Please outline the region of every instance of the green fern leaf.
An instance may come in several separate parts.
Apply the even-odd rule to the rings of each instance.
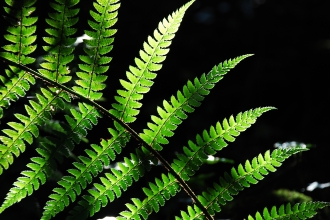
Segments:
[[[14,159],[14,154],[17,158],[20,154],[20,153],[25,151],[25,142],[32,144],[33,140],[33,136],[38,138],[39,132],[37,126],[41,126],[44,121],[50,120],[55,109],[55,107],[61,107],[61,103],[63,102],[62,98],[68,101],[70,99],[67,93],[61,92],[52,88],[49,90],[41,88],[42,95],[38,94],[36,96],[39,103],[32,100],[29,101],[31,106],[27,105],[25,107],[29,117],[19,114],[15,114],[16,118],[20,120],[23,123],[17,123],[9,122],[8,125],[13,129],[4,129],[1,131],[8,136],[0,136],[0,140],[3,144],[0,144],[0,175],[3,171],[3,168],[6,169],[12,164]]]
[[[189,176],[193,175],[205,161],[209,157],[206,155],[214,155],[218,151],[222,149],[227,146],[226,140],[232,142],[240,133],[248,128],[255,123],[256,119],[266,112],[275,108],[271,107],[266,107],[262,108],[258,108],[241,113],[236,116],[236,122],[232,115],[229,119],[229,125],[227,119],[223,120],[222,127],[220,122],[217,123],[215,127],[211,126],[209,133],[205,129],[202,135],[196,135],[196,144],[190,140],[188,143],[189,148],[184,145],[183,150],[184,154],[177,154],[178,159],[175,159],[171,166],[185,181],[189,180]],[[252,170],[251,164],[247,160],[246,165],[246,169],[248,172]],[[253,160],[254,165],[255,164],[256,160]],[[243,169],[239,168],[239,172]]]
[[[62,163],[63,159],[63,155],[69,157],[68,150],[72,151],[74,147],[74,143],[79,144],[82,138],[86,136],[85,132],[85,128],[91,129],[91,124],[97,124],[97,117],[101,117],[94,108],[88,105],[79,103],[79,107],[80,113],[74,109],[71,109],[71,113],[77,121],[65,115],[72,120],[72,124],[69,123],[70,127],[65,127],[65,132],[57,133],[58,139],[54,139],[49,137],[43,140],[41,144],[41,148],[36,148],[41,157],[37,157],[31,158],[32,162],[27,165],[35,175],[29,176],[29,180],[24,182],[20,181],[20,177],[14,184],[14,186],[8,193],[4,203],[0,209],[0,212],[5,209],[24,198],[27,196],[26,189],[29,185],[34,185],[34,190],[38,189],[40,184],[43,185],[47,176],[52,173],[51,170],[56,170],[56,162]],[[108,166],[110,161],[107,156],[100,157]],[[113,151],[107,151],[106,153],[110,156],[112,160],[115,158],[110,155],[115,155]],[[75,199],[75,194],[70,191],[70,197]],[[86,150],[89,155],[93,155],[94,151]],[[98,163],[98,169],[102,169]],[[26,176],[23,171],[21,175]],[[94,148],[99,146],[95,145]]]
[[[71,45],[75,42],[75,39],[70,37],[76,32],[76,29],[71,27],[79,20],[76,16],[80,10],[72,8],[74,6],[80,1],[78,0],[56,0],[56,3],[52,2],[50,3],[51,7],[57,12],[52,13],[48,13],[50,18],[46,19],[47,24],[52,27],[44,30],[51,36],[42,38],[50,46],[43,46],[43,49],[49,54],[43,57],[46,62],[41,63],[40,66],[44,68],[39,70],[40,73],[47,78],[57,83],[62,84],[66,83],[71,80],[71,76],[67,76],[70,72],[67,66],[74,58],[73,52],[75,48]]]
[[[141,215],[141,217],[145,219],[150,215],[152,211],[158,212],[160,206],[164,206],[166,200],[176,195],[176,193],[180,191],[180,187],[174,176],[169,173],[167,177],[165,174],[162,174],[162,180],[156,179],[155,184],[149,183],[150,188],[142,188],[147,198],[142,202],[138,199],[132,200],[134,204],[126,204],[129,210],[130,211],[124,211],[119,214],[128,219],[139,219]],[[122,217],[118,217],[119,220]]]
[[[306,202],[302,203],[297,203],[292,207],[290,203],[289,203],[285,205],[281,205],[279,209],[278,209],[274,206],[272,207],[271,212],[266,208],[264,208],[262,216],[258,211],[256,214],[254,219],[250,214],[248,217],[249,220],[268,220],[275,219],[279,220],[283,219],[307,219],[311,218],[315,215],[317,214],[317,210],[325,207],[330,206],[330,203],[326,202]]]
[[[77,76],[81,79],[75,81],[78,86],[73,87],[74,90],[81,95],[92,100],[100,99],[102,96],[101,90],[105,88],[104,82],[107,78],[104,73],[108,71],[109,66],[103,66],[110,62],[112,58],[104,55],[111,51],[113,46],[111,45],[115,39],[112,36],[116,33],[116,29],[109,29],[117,22],[118,10],[120,6],[119,0],[112,0],[104,1],[98,0],[98,3],[94,3],[94,6],[97,12],[91,11],[89,12],[95,21],[90,21],[88,22],[90,26],[95,31],[85,31],[85,34],[92,39],[84,40],[87,46],[85,49],[86,55],[79,57],[85,64],[80,64],[79,67],[82,72],[77,72]]]
[[[20,98],[18,97],[24,97],[26,94],[26,90],[27,92],[30,88],[30,84],[35,84],[35,80],[31,75],[26,72],[21,70],[16,67],[12,66],[9,66],[10,69],[5,69],[5,73],[7,77],[6,78],[4,74],[0,76],[0,81],[2,82],[3,86],[0,85],[0,120],[3,116],[3,108],[7,108],[10,106],[10,102],[12,101],[16,101]]]
[[[144,129],[142,134],[139,135],[144,141],[158,151],[162,150],[162,145],[169,143],[166,137],[171,136],[174,134],[173,132],[182,121],[187,118],[186,113],[190,113],[194,111],[194,109],[200,105],[205,96],[209,94],[211,90],[217,82],[221,80],[226,73],[237,65],[240,61],[252,55],[243,55],[231,60],[226,61],[213,68],[207,75],[203,74],[199,79],[195,78],[193,83],[190,81],[184,86],[182,91],[177,91],[177,97],[173,96],[171,98],[171,105],[168,101],[164,100],[163,103],[165,110],[160,107],[156,108],[160,117],[151,116],[153,123],[148,123],[149,129]],[[233,138],[229,135],[228,135],[223,137],[229,141]]]
[[[0,52],[0,56],[19,64],[23,64],[24,65],[34,63],[35,59],[28,56],[30,54],[36,49],[36,45],[31,45],[36,41],[36,36],[32,34],[36,33],[36,26],[34,25],[37,21],[37,17],[30,17],[30,15],[37,9],[33,6],[37,0],[22,1],[21,3],[17,4],[13,1],[6,0],[6,2],[9,7],[4,7],[5,11],[13,18],[11,24],[7,29],[8,34],[4,35],[5,39],[14,44],[6,45],[2,47],[6,52]]]
[[[258,164],[253,167],[254,168],[250,167],[251,162],[246,162],[247,166],[245,168],[240,164],[237,170],[233,167],[231,171],[231,175],[225,173],[225,178],[220,178],[220,184],[214,183],[213,188],[209,188],[205,191],[198,197],[199,200],[211,215],[221,211],[220,206],[225,205],[227,201],[231,201],[233,199],[232,195],[237,195],[239,191],[241,191],[246,187],[250,187],[250,184],[255,184],[260,181],[252,175],[256,172],[261,175],[265,175],[260,171],[263,168],[273,172],[273,168],[267,167],[274,161],[278,162],[280,166],[283,161],[292,155],[309,149],[299,146],[287,149],[275,149],[271,154],[268,150],[263,157],[260,153],[258,157],[252,158],[259,161],[253,163]],[[198,219],[204,214],[200,211],[193,216],[190,216],[190,219]],[[272,216],[277,215],[272,212]],[[264,158],[260,161],[259,158]],[[185,212],[186,215],[190,212]]]
[[[115,152],[120,153],[122,148],[124,148],[130,137],[127,133],[119,124],[115,123],[116,130],[110,128],[109,131],[113,137],[109,141],[102,140],[100,146],[96,145],[92,145],[93,150],[85,150],[87,156],[78,156],[80,162],[75,162],[74,164],[75,168],[67,170],[72,176],[64,176],[58,183],[63,188],[54,189],[55,194],[50,197],[52,200],[48,201],[46,204],[42,219],[48,219],[55,215],[62,210],[62,207],[68,206],[70,202],[68,198],[74,203],[76,196],[80,195],[81,191],[87,187],[92,181],[92,176],[95,177],[103,170],[103,166],[109,166],[110,160],[115,160]],[[128,170],[123,164],[119,165],[120,171],[112,170],[115,176],[119,178],[121,177],[122,173],[126,174]],[[97,184],[95,187],[103,193],[107,187]],[[123,181],[120,181],[120,187],[123,188],[127,187]],[[119,195],[121,193],[119,189],[115,188],[114,192]],[[92,190],[88,191],[92,194],[96,192]],[[128,183],[133,181],[125,179]],[[134,156],[132,159],[136,159]],[[130,164],[128,161],[126,164]],[[99,202],[95,203],[99,205]]]
[[[137,181],[141,177],[144,175],[145,170],[149,170],[150,166],[149,161],[145,160],[149,157],[144,154],[137,149],[136,154],[131,153],[131,159],[124,158],[125,163],[117,163],[117,169],[111,169],[112,174],[108,173],[105,174],[105,177],[101,177],[100,179],[102,183],[101,187],[96,183],[94,184],[95,188],[88,191],[89,195],[84,195],[82,200],[78,202],[79,205],[75,207],[70,213],[69,219],[85,219],[89,216],[92,216],[101,209],[95,207],[105,207],[108,202],[112,202],[115,198],[115,197],[119,198],[121,196],[122,190],[124,191],[133,184],[133,180]]]
[[[12,1],[7,0],[6,3],[10,7],[4,7],[6,13],[14,19],[10,20],[11,25],[7,29],[8,34],[4,34],[4,38],[11,43],[2,47],[6,51],[0,52],[0,56],[16,63],[25,65],[33,63],[35,59],[28,56],[36,49],[36,45],[31,45],[35,42],[36,38],[34,34],[36,30],[36,25],[37,17],[30,17],[30,15],[37,9],[33,6],[37,0],[23,1],[19,4],[16,4]],[[30,89],[30,84],[35,84],[35,79],[30,75],[16,67],[9,65],[9,69],[5,69],[5,75],[1,75],[0,80],[3,85],[0,85],[0,118],[3,118],[3,108],[8,108],[10,104],[10,101],[17,101],[19,97],[25,96],[25,92]]]
[[[109,112],[127,124],[136,121],[136,116],[139,112],[139,108],[143,105],[138,101],[143,98],[143,94],[148,92],[153,84],[153,81],[157,76],[155,72],[159,71],[163,65],[159,64],[164,61],[169,51],[168,48],[178,29],[186,11],[195,0],[192,0],[173,13],[158,24],[158,28],[154,30],[154,34],[153,37],[149,36],[147,42],[143,42],[143,50],[139,50],[140,58],[135,58],[135,66],[130,66],[126,74],[128,81],[120,80],[121,85],[123,86],[125,90],[117,90],[119,96],[115,96],[117,103],[112,104],[113,109]]]

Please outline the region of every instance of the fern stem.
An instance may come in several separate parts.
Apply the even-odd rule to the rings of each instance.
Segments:
[[[60,88],[70,94],[79,98],[84,102],[93,106],[103,114],[108,117],[115,121],[125,128],[133,137],[150,151],[154,154],[154,155],[163,165],[177,179],[181,186],[198,206],[199,206],[205,215],[207,219],[213,219],[211,215],[207,211],[207,210],[200,202],[195,194],[184,180],[177,174],[166,160],[155,150],[148,144],[131,128],[125,123],[111,114],[104,108],[100,105],[89,99],[81,95],[65,86],[51,80],[47,78],[35,71],[21,64],[16,63],[9,60],[4,60],[12,65],[15,65],[35,76],[37,78],[39,78],[47,83]]]

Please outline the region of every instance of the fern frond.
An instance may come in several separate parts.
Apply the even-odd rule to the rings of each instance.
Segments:
[[[51,7],[57,12],[49,13],[49,18],[45,20],[51,27],[44,30],[51,36],[42,38],[50,46],[43,46],[43,48],[48,54],[43,57],[46,62],[39,64],[44,69],[39,69],[40,73],[49,79],[59,84],[63,84],[71,80],[71,76],[67,76],[70,72],[67,66],[74,58],[73,52],[75,48],[72,46],[76,39],[71,37],[76,32],[76,28],[71,27],[78,22],[78,17],[74,17],[78,14],[79,10],[71,7],[75,6],[80,0],[56,0],[56,3],[52,2],[50,3]]]
[[[11,26],[6,29],[9,34],[4,35],[5,39],[13,44],[6,45],[2,47],[6,52],[0,52],[0,56],[12,61],[16,63],[25,65],[33,63],[35,59],[28,56],[30,54],[36,49],[37,45],[31,45],[36,41],[36,36],[32,34],[36,33],[36,25],[34,25],[38,19],[37,17],[30,17],[30,15],[37,9],[33,6],[37,0],[24,0],[17,4],[15,1],[9,0],[5,0],[5,1],[9,7],[4,7],[5,11],[13,18],[11,24]],[[15,5],[18,8],[14,8]]]
[[[18,68],[14,66],[9,66],[9,69],[5,69],[6,78],[5,75],[0,75],[0,80],[3,84],[3,86],[0,85],[0,120],[3,116],[3,108],[7,108],[10,106],[10,102],[13,101],[17,101],[19,97],[24,97],[26,94],[26,90],[27,92],[30,88],[30,84],[35,84],[35,78],[33,77],[25,71],[21,70]]]
[[[111,160],[114,161],[116,154],[120,154],[123,148],[129,140],[130,137],[124,129],[119,125],[115,122],[116,129],[109,129],[109,133],[113,136],[109,141],[102,140],[100,144],[101,146],[94,144],[90,146],[94,149],[92,150],[89,149],[85,150],[87,156],[79,156],[80,163],[79,161],[72,164],[76,167],[73,169],[69,169],[68,171],[72,176],[64,176],[58,183],[60,187],[53,189],[54,193],[50,196],[51,200],[47,202],[44,208],[45,210],[42,219],[49,219],[64,209],[64,207],[68,206],[71,198],[72,203],[76,200],[76,196],[80,195],[82,190],[86,188],[88,183],[89,185],[92,181],[93,177],[95,177],[103,170],[103,166],[109,166]]]
[[[320,209],[330,206],[330,202],[321,202],[315,201],[317,202],[312,202],[296,203],[292,208],[290,203],[281,205],[279,209],[278,209],[274,205],[271,210],[270,212],[267,208],[264,208],[262,216],[258,211],[256,214],[254,219],[251,215],[248,216],[248,220],[274,220],[272,219],[281,220],[294,219],[298,220],[303,219],[301,220],[309,219],[316,215],[317,214],[317,210]]]
[[[125,90],[118,90],[117,92],[119,96],[115,96],[117,103],[112,104],[113,109],[109,112],[126,123],[130,123],[136,121],[136,116],[139,112],[139,108],[143,105],[139,101],[143,98],[143,94],[148,92],[153,84],[153,81],[157,76],[156,72],[162,68],[162,63],[165,59],[169,51],[168,47],[169,47],[180,25],[186,11],[195,0],[192,0],[170,15],[158,24],[158,28],[154,29],[153,36],[148,36],[148,41],[143,43],[143,50],[139,50],[140,58],[135,58],[135,66],[130,66],[126,74],[128,81],[124,80],[120,80],[121,85],[123,86]]]
[[[139,135],[146,143],[158,151],[163,150],[161,145],[168,144],[168,141],[166,137],[170,137],[174,135],[173,132],[182,121],[187,118],[187,113],[192,113],[196,107],[200,106],[204,96],[208,95],[217,82],[221,80],[226,73],[237,65],[240,61],[252,55],[244,55],[233,59],[230,59],[216,66],[207,74],[202,74],[199,80],[196,76],[193,82],[189,81],[183,88],[182,92],[180,91],[177,92],[177,97],[171,95],[171,104],[165,100],[163,102],[164,109],[160,107],[156,108],[160,117],[155,116],[151,116],[153,123],[147,123],[149,129],[144,129],[142,134]]]
[[[189,98],[185,98],[179,90],[178,95],[178,101],[173,95],[171,101],[175,107],[172,107],[168,102],[164,101],[164,106],[167,111],[171,113],[170,115],[160,108],[158,108],[158,112],[160,113],[161,117],[165,117],[164,112],[172,118],[162,120],[165,122],[166,128],[170,127],[171,130],[163,129],[164,124],[160,124],[159,127],[165,132],[155,132],[155,136],[154,140],[160,141],[161,135],[167,134],[176,128],[181,121],[181,119],[186,119],[181,115],[185,115],[184,111],[188,112],[192,112],[194,110],[192,106],[196,107],[198,105],[195,103],[200,103],[201,99],[199,98],[209,94],[209,90],[214,87],[214,84],[220,80],[227,72],[242,60],[251,55],[244,55],[220,64],[216,67],[207,75],[203,74],[200,80],[195,79],[195,86],[189,81],[187,86],[184,86],[183,93]],[[80,212],[84,210],[92,210],[90,214],[91,216],[100,209],[100,204],[104,204],[104,199],[100,199],[109,189],[112,193],[113,188],[117,185],[110,185],[109,187],[103,186],[107,190],[101,193],[101,192],[91,190],[90,193],[92,195],[83,196],[84,200],[79,202],[80,206],[76,207],[72,213],[75,215]],[[143,157],[144,159],[140,161],[144,163],[146,159],[153,161],[153,163],[157,163],[157,158],[153,157],[150,151],[144,147],[142,147]],[[137,169],[139,167],[138,163],[131,168],[131,170]],[[122,174],[129,179],[130,174]],[[147,140],[143,138],[143,135],[140,135],[143,140],[150,144]],[[148,125],[149,128],[153,126],[150,122]],[[152,118],[157,121],[157,116]],[[160,146],[158,142],[155,143]],[[194,92],[190,92],[191,89]],[[111,197],[109,200],[112,201]],[[160,135],[160,138],[157,136]]]
[[[168,175],[162,174],[161,180],[156,178],[155,183],[149,183],[149,188],[143,188],[144,193],[146,194],[147,198],[142,201],[136,198],[131,199],[135,205],[127,203],[126,206],[130,211],[125,211],[119,213],[122,217],[118,217],[115,219],[140,219],[140,217],[144,217],[142,218],[146,220],[153,210],[158,213],[160,206],[164,206],[166,200],[168,200],[172,197],[176,195],[176,193],[180,191],[179,183],[175,181],[175,177],[169,173]]]
[[[29,101],[30,105],[26,105],[25,107],[29,117],[25,116],[21,114],[15,114],[15,117],[22,123],[12,122],[7,123],[12,129],[4,129],[1,131],[8,136],[0,136],[0,140],[3,144],[0,144],[0,174],[12,164],[14,159],[14,154],[17,158],[20,154],[20,153],[25,151],[25,142],[32,144],[33,140],[33,136],[38,137],[39,133],[38,126],[42,125],[43,121],[51,119],[51,115],[55,108],[64,108],[64,103],[63,99],[70,102],[70,98],[68,94],[52,88],[47,89],[41,88],[42,95],[38,94],[36,96],[39,103],[32,100]]]
[[[86,55],[80,56],[80,60],[84,62],[84,64],[79,64],[79,67],[82,72],[77,72],[77,76],[81,79],[75,81],[78,86],[74,86],[73,90],[87,98],[94,100],[100,99],[102,96],[101,90],[105,88],[104,80],[108,79],[106,75],[101,75],[108,71],[109,66],[104,66],[110,63],[112,58],[104,55],[111,51],[113,47],[112,44],[114,40],[112,36],[116,33],[117,29],[109,29],[118,21],[118,10],[120,6],[119,0],[99,0],[93,4],[97,12],[91,10],[90,13],[95,21],[88,21],[89,25],[95,31],[89,31],[85,30],[85,34],[89,36],[91,39],[83,41],[88,45],[84,49]]]
[[[187,182],[195,173],[207,158],[207,155],[214,155],[216,152],[221,150],[228,145],[227,142],[233,142],[237,136],[248,128],[255,123],[257,118],[261,116],[262,114],[276,108],[272,107],[264,107],[262,108],[258,108],[240,113],[236,116],[236,120],[232,115],[228,120],[225,118],[222,123],[217,122],[215,127],[211,126],[208,133],[205,129],[202,135],[196,135],[196,143],[189,141],[188,144],[189,148],[185,146],[183,148],[184,154],[177,154],[177,157],[171,165],[174,170]]]
[[[82,200],[78,202],[79,205],[74,208],[70,213],[71,214],[69,218],[70,220],[77,219],[75,220],[85,219],[89,216],[93,216],[96,212],[100,211],[101,207],[105,207],[108,203],[113,201],[116,197],[118,198],[122,195],[122,190],[125,191],[128,187],[132,185],[133,181],[137,181],[144,175],[145,171],[149,171],[151,167],[150,166],[149,161],[145,160],[149,157],[137,148],[136,154],[130,153],[131,159],[124,158],[125,163],[117,163],[117,169],[112,168],[110,173],[106,173],[104,177],[100,177],[101,184],[95,183],[94,186],[95,189],[88,190],[88,195],[84,195]]]
[[[200,195],[199,194],[198,199],[207,210],[210,215],[214,215],[216,212],[220,212],[221,210],[220,206],[225,205],[229,201],[233,200],[233,195],[236,195],[245,188],[250,187],[250,184],[256,184],[265,177],[264,176],[269,174],[269,172],[275,172],[277,167],[281,166],[283,161],[292,155],[309,149],[301,147],[293,147],[288,149],[277,149],[270,153],[269,149],[264,155],[260,154],[251,161],[247,160],[244,167],[241,163],[236,170],[234,167],[231,170],[231,174],[225,173],[224,177],[220,177],[219,183],[213,183],[213,188],[209,188]],[[183,211],[181,213],[183,219],[199,219],[203,214],[202,212],[197,210],[195,204],[193,208],[188,206],[188,213]]]
[[[80,112],[74,109],[70,110],[76,121],[69,116],[65,115],[70,126],[64,128],[58,129],[58,139],[47,137],[41,143],[41,147],[39,147],[35,150],[40,154],[41,157],[35,157],[31,158],[32,162],[26,165],[30,170],[23,171],[17,181],[13,184],[14,186],[8,193],[3,204],[0,208],[0,213],[7,208],[25,198],[27,195],[31,195],[33,191],[38,190],[39,186],[45,184],[46,178],[50,175],[52,170],[56,170],[56,166],[57,162],[62,164],[63,156],[69,156],[67,151],[72,151],[74,147],[74,143],[79,144],[82,138],[86,136],[86,132],[85,129],[91,129],[92,125],[97,123],[97,118],[101,116],[98,113],[93,107],[86,104],[84,105],[79,102],[79,108]],[[102,159],[107,161],[107,156]],[[106,151],[107,155],[112,151]]]

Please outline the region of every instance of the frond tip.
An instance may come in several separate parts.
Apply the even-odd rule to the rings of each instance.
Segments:
[[[77,86],[72,87],[76,92],[92,100],[100,99],[102,95],[101,91],[107,86],[104,82],[107,78],[107,75],[102,75],[108,71],[110,62],[112,58],[105,55],[112,51],[114,39],[113,35],[118,31],[112,28],[118,20],[118,10],[120,6],[119,0],[99,0],[93,4],[97,12],[91,10],[90,13],[94,20],[94,21],[89,20],[88,23],[93,30],[93,31],[85,30],[85,33],[90,39],[83,40],[86,45],[84,49],[86,55],[80,55],[79,57],[83,64],[79,64],[80,71],[76,73],[79,79],[75,81]]]
[[[216,126],[211,126],[209,132],[205,130],[203,131],[202,135],[197,134],[196,139],[196,143],[189,141],[188,144],[189,147],[184,146],[183,149],[184,154],[176,154],[177,157],[171,165],[174,170],[187,182],[191,176],[193,176],[207,158],[209,154],[210,155],[214,155],[228,145],[227,142],[233,142],[240,134],[256,122],[257,118],[261,116],[262,114],[276,108],[272,107],[264,107],[249,110],[242,113],[237,114],[235,119],[232,115],[227,121],[226,117],[221,124],[220,122],[216,123]]]
[[[153,84],[153,80],[157,77],[156,72],[162,68],[162,63],[165,59],[169,51],[169,47],[182,21],[185,12],[194,1],[192,0],[170,15],[158,24],[158,28],[154,29],[153,37],[149,36],[147,42],[143,42],[143,50],[139,50],[140,58],[135,58],[135,63],[136,67],[130,66],[128,71],[126,73],[128,81],[120,80],[121,85],[123,86],[125,90],[117,90],[119,96],[115,96],[117,103],[112,104],[113,109],[109,112],[126,123],[131,123],[135,121],[136,117],[139,113],[139,108],[143,105],[138,101],[141,101],[145,93],[149,92],[150,88]]]
[[[296,203],[292,208],[290,202],[286,205],[282,204],[278,210],[274,205],[271,210],[270,212],[267,208],[264,208],[263,213],[264,214],[259,214],[261,213],[257,212],[254,219],[251,215],[248,216],[248,220],[270,220],[274,219],[278,220],[285,219],[294,219],[298,220],[303,219],[307,219],[311,218],[315,215],[317,214],[317,210],[325,207],[330,206],[330,203],[326,202],[320,202],[316,201],[318,202],[312,202]]]
[[[227,60],[214,67],[208,74],[202,74],[200,78],[195,78],[193,82],[189,80],[187,84],[183,86],[182,90],[177,92],[176,96],[171,96],[170,102],[163,100],[163,108],[159,107],[157,109],[159,116],[151,116],[153,123],[147,123],[148,129],[144,129],[142,134],[140,134],[141,138],[155,149],[158,151],[162,150],[162,145],[168,144],[167,137],[170,137],[174,135],[174,131],[183,120],[187,119],[187,114],[194,112],[195,108],[199,107],[205,96],[209,94],[211,89],[214,88],[215,84],[221,80],[224,76],[240,62],[251,55],[250,54],[237,57],[236,58]]]

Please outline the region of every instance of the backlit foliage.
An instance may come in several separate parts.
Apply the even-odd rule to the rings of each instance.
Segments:
[[[260,181],[271,172],[275,172],[289,156],[309,149],[299,146],[281,148],[261,154],[226,173],[197,196],[187,182],[205,162],[209,156],[215,155],[254,123],[260,116],[275,107],[264,107],[252,109],[224,119],[196,136],[196,140],[188,142],[170,163],[162,157],[161,151],[167,145],[178,127],[202,102],[220,80],[240,62],[252,54],[248,54],[227,60],[215,66],[207,73],[188,81],[182,88],[163,102],[156,110],[158,115],[153,115],[140,135],[127,125],[136,120],[141,108],[144,95],[149,91],[169,52],[169,48],[187,10],[195,1],[190,1],[162,20],[143,44],[138,56],[134,60],[134,64],[128,67],[125,79],[119,79],[122,88],[118,89],[111,109],[106,109],[93,101],[105,99],[103,92],[111,75],[109,64],[113,58],[109,56],[113,46],[120,5],[120,0],[100,0],[90,1],[94,8],[90,12],[91,18],[86,21],[79,13],[81,5],[79,0],[51,0],[47,18],[38,18],[35,7],[37,0],[4,0],[4,16],[7,21],[5,38],[6,42],[0,53],[1,59],[7,66],[0,75],[0,119],[7,119],[8,113],[14,111],[14,119],[10,118],[9,122],[1,124],[0,147],[0,175],[7,171],[14,162],[21,159],[27,148],[35,148],[35,154],[30,160],[7,194],[0,208],[0,213],[37,191],[52,178],[64,161],[72,166],[62,175],[50,194],[40,218],[46,220],[53,218],[66,208],[70,209],[67,219],[86,219],[117,200],[130,187],[142,178],[157,164],[164,165],[168,172],[161,173],[140,190],[145,199],[133,198],[126,203],[126,209],[118,212],[118,219],[147,219],[150,214],[159,210],[182,189],[196,202],[188,206],[177,219],[212,219],[223,206],[241,191]],[[316,210],[328,206],[326,202],[310,202],[300,204],[281,206],[278,210],[275,206],[269,211],[266,207],[261,215],[258,211],[254,219],[306,219],[316,215]],[[101,117],[108,122],[109,127],[107,131],[111,138],[99,137],[99,143],[92,143],[75,157],[76,147],[87,140],[88,131],[96,128]],[[36,34],[39,19],[45,19],[47,26],[42,36],[44,54],[38,62],[31,54],[37,49],[36,40],[42,37]],[[78,22],[86,22],[84,46],[84,54],[75,54],[76,26]],[[24,111],[16,112],[12,109],[11,103],[29,95],[29,100],[21,104]],[[125,146],[134,138],[139,143],[131,153]],[[29,65],[39,67],[30,70]]]

